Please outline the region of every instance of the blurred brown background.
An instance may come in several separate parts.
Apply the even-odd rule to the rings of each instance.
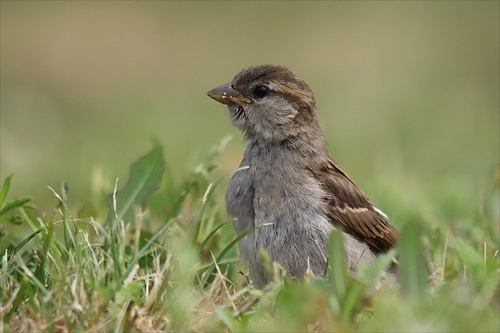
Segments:
[[[124,184],[130,163],[150,149],[153,137],[165,146],[167,162],[179,179],[206,155],[206,150],[228,134],[235,136],[221,158],[221,173],[236,168],[243,150],[242,137],[229,123],[223,108],[205,95],[208,90],[231,79],[241,68],[266,63],[286,65],[308,82],[316,95],[320,117],[334,157],[369,193],[374,184],[403,183],[410,177],[415,184],[430,188],[459,180],[474,183],[481,179],[490,179],[499,163],[499,1],[423,2],[52,2],[9,2],[1,1],[1,179],[15,172],[11,196],[32,196],[39,206],[54,207],[56,201],[46,186],[58,188],[63,180],[70,184],[70,203],[79,204],[118,176]]]

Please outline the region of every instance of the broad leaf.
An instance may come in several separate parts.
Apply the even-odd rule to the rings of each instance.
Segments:
[[[108,220],[115,217],[119,220],[123,220],[129,223],[134,220],[134,211],[136,207],[143,206],[150,196],[160,187],[165,168],[165,161],[163,155],[163,146],[157,146],[149,153],[142,157],[131,166],[128,180],[125,186],[116,193],[115,199],[113,194],[108,197],[107,203],[110,213]],[[116,208],[114,204],[116,198]]]

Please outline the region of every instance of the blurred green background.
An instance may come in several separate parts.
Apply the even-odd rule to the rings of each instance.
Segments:
[[[266,63],[286,65],[301,76],[315,92],[320,118],[334,158],[376,202],[385,202],[384,188],[411,186],[431,192],[437,188],[475,192],[478,183],[494,180],[498,171],[499,153],[499,1],[423,2],[52,2],[9,2],[1,1],[1,179],[15,172],[11,197],[31,196],[36,204],[47,210],[56,206],[56,200],[46,186],[58,189],[64,180],[70,185],[70,205],[80,205],[118,177],[123,186],[131,162],[150,149],[153,137],[165,146],[167,162],[179,180],[206,154],[208,149],[230,133],[235,136],[221,157],[220,175],[236,168],[243,152],[242,136],[229,123],[223,107],[205,96],[208,90],[231,79],[241,68]]]

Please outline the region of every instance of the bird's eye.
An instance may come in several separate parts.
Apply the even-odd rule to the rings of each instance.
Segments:
[[[262,98],[268,95],[270,90],[269,89],[267,86],[263,85],[258,85],[254,88],[253,93],[256,98]]]

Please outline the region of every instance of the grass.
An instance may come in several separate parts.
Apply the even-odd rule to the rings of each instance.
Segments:
[[[0,306],[0,332],[29,331],[122,331],[133,332],[156,331],[406,331],[418,332],[453,331],[496,332],[500,326],[498,315],[500,308],[499,276],[498,173],[483,181],[473,207],[468,210],[459,204],[469,198],[469,192],[447,190],[417,197],[415,205],[424,207],[420,213],[405,208],[405,189],[394,190],[387,205],[394,208],[402,235],[398,249],[378,259],[372,267],[364,267],[356,277],[348,275],[342,264],[342,234],[333,232],[330,242],[331,269],[322,277],[308,277],[302,283],[289,279],[279,267],[273,267],[276,280],[263,290],[258,290],[249,282],[237,257],[237,237],[231,227],[218,194],[224,191],[213,179],[218,155],[224,147],[224,142],[212,150],[206,160],[196,166],[180,185],[174,183],[164,158],[162,147],[158,145],[131,165],[127,184],[117,181],[112,193],[82,204],[81,211],[72,212],[67,207],[68,194],[66,188],[52,192],[59,202],[53,212],[41,212],[27,199],[9,199],[8,194],[14,178],[10,176],[4,180],[0,194],[1,223]],[[380,285],[377,281],[396,254],[400,258],[399,286]],[[426,202],[433,196],[442,196],[438,211],[425,213]],[[30,229],[28,236],[19,238],[17,231],[24,226]]]

